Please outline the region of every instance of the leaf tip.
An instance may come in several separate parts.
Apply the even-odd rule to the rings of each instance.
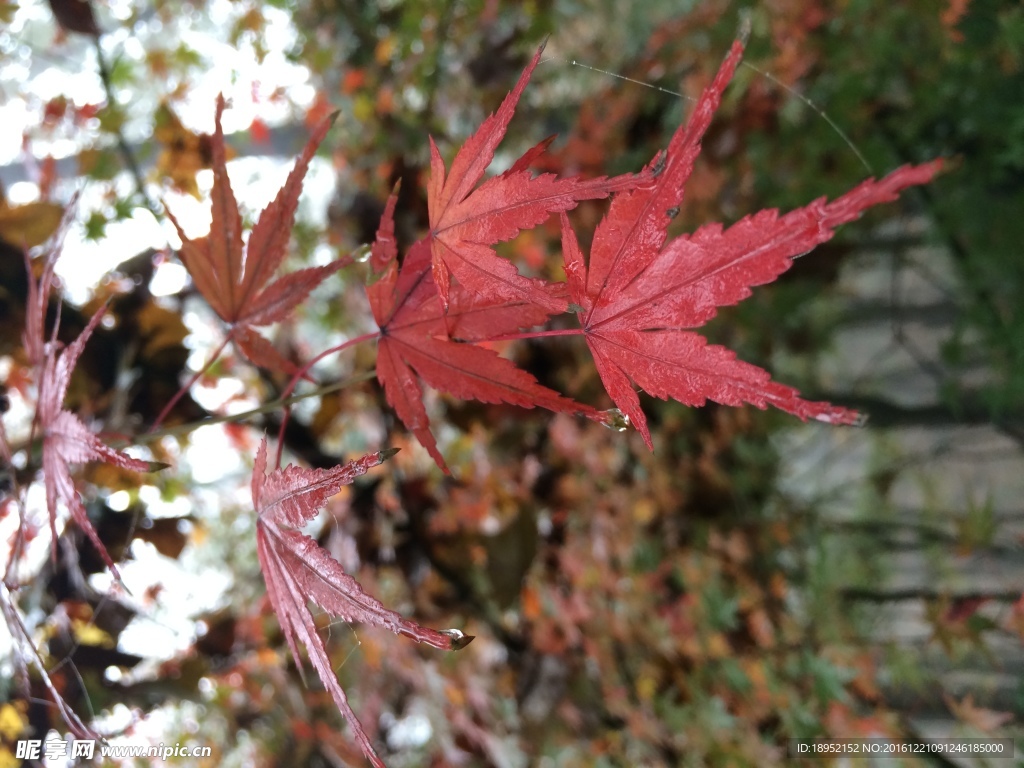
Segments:
[[[466,635],[461,631],[457,629],[445,629],[438,632],[450,638],[451,644],[450,650],[460,650],[464,648],[474,640],[475,636]]]
[[[869,415],[865,413],[851,410],[839,407],[841,408],[830,408],[823,412],[815,414],[813,418],[817,421],[833,425],[840,425],[856,427],[865,427],[869,419]]]
[[[391,458],[399,452],[401,448],[388,448],[382,450],[378,452],[378,460],[380,464],[386,461]]]
[[[736,35],[736,41],[741,47],[745,48],[749,40],[751,32],[751,14],[749,9],[742,9],[739,13],[739,24]]]

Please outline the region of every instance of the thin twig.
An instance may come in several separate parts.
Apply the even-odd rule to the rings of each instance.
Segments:
[[[119,124],[113,131],[123,161],[134,181],[137,191],[145,206],[159,222],[162,218],[162,214],[156,205],[149,197],[145,189],[145,183],[138,163],[131,148],[126,139]],[[117,104],[113,89],[110,69],[105,59],[99,36],[95,40],[95,48],[99,72],[109,107],[114,108]]]
[[[245,412],[217,416],[199,421],[161,430],[154,431],[138,436],[133,444],[143,445],[155,442],[167,436],[177,436],[187,434],[200,427],[226,423],[240,422],[265,413],[269,413],[309,398],[328,394],[377,377],[375,371],[369,371],[319,388],[310,392],[275,400]]]
[[[338,345],[322,352],[310,360],[295,373],[283,393],[283,398],[287,399],[291,395],[301,378],[305,377],[309,370],[319,361],[332,354],[338,353],[352,346],[380,337],[380,332],[364,334],[360,336],[349,339]],[[279,469],[285,432],[290,415],[290,406],[285,405],[279,429],[275,465]]]
[[[223,341],[211,355],[204,365],[197,371],[192,376],[187,383],[180,388],[177,392],[165,405],[150,428],[150,432],[154,432],[163,421],[174,406],[195,383],[216,361],[227,345],[233,339],[233,331],[230,331]]]

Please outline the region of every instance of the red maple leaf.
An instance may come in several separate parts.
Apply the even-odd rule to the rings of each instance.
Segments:
[[[84,425],[76,415],[62,408],[73,371],[86,343],[104,314],[105,307],[96,312],[78,338],[61,351],[56,340],[57,324],[53,329],[50,341],[44,339],[45,317],[54,278],[54,267],[60,252],[54,248],[45,258],[39,284],[31,277],[30,265],[26,328],[23,339],[27,355],[35,368],[38,387],[38,400],[36,408],[36,425],[42,437],[42,458],[44,481],[52,540],[55,548],[57,542],[56,519],[59,503],[64,503],[78,526],[86,533],[115,577],[120,580],[119,572],[89,519],[75,487],[70,466],[95,460],[133,471],[150,471],[155,467],[148,462],[132,458],[106,445]]]
[[[305,646],[311,662],[341,712],[348,721],[366,757],[376,766],[384,766],[350,705],[333,671],[331,662],[307,604],[309,600],[334,617],[373,624],[443,650],[460,650],[473,639],[457,630],[433,630],[408,620],[388,609],[364,591],[358,582],[343,570],[340,564],[311,538],[296,530],[312,519],[320,507],[343,486],[393,455],[395,450],[377,452],[332,469],[304,469],[290,466],[267,473],[267,443],[265,437],[257,451],[252,480],[252,498],[257,515],[257,548],[269,596],[297,666],[301,669],[299,643]]]
[[[742,54],[742,44],[735,42],[712,84],[704,91],[688,122],[674,134],[667,152],[648,167],[659,170],[656,181],[616,197],[595,233],[588,268],[566,215],[562,214],[563,248],[569,291],[602,381],[611,398],[639,430],[649,448],[652,442],[633,382],[653,396],[701,406],[709,399],[728,405],[753,404],[763,408],[769,404],[805,419],[813,418],[831,423],[854,423],[859,417],[853,410],[802,400],[796,390],[771,381],[767,371],[737,360],[731,350],[712,345],[689,329],[701,326],[716,314],[716,307],[734,304],[750,295],[750,287],[773,281],[792,264],[792,260],[830,238],[836,226],[855,219],[868,207],[895,199],[902,188],[931,180],[941,162],[902,167],[880,181],[868,180],[831,203],[822,199],[783,215],[774,210],[761,211],[724,230],[720,224],[706,225],[693,234],[665,242],[668,223],[678,211],[684,187],[700,149],[700,141]]]
[[[528,408],[539,406],[553,411],[581,414],[600,420],[603,414],[541,385],[535,378],[492,350],[473,343],[544,323],[552,312],[525,298],[513,299],[476,295],[459,283],[451,287],[447,314],[437,300],[438,290],[430,275],[431,237],[419,241],[409,249],[400,271],[396,263],[397,251],[393,230],[393,214],[396,197],[394,193],[388,201],[371,255],[371,265],[380,276],[366,288],[373,314],[380,329],[377,360],[377,377],[392,408],[444,471],[449,472],[431,433],[418,378],[435,388],[461,398],[491,403],[504,402]]]
[[[231,336],[246,357],[258,365],[295,373],[296,367],[251,328],[281,321],[321,282],[348,262],[340,259],[326,266],[303,269],[285,275],[268,285],[285,257],[300,193],[309,163],[333,122],[333,116],[323,120],[314,132],[277,196],[261,213],[252,230],[247,244],[243,246],[241,217],[227,172],[224,139],[221,117],[225,104],[222,94],[218,99],[215,117],[215,132],[211,141],[214,182],[212,193],[212,216],[210,236],[188,240],[171,211],[166,211],[182,242],[180,257],[199,291],[222,320],[232,326]]]
[[[477,186],[507,130],[519,99],[544,50],[541,45],[513,89],[505,98],[496,113],[490,115],[460,149],[447,172],[436,145],[431,137],[431,174],[428,186],[428,202],[434,279],[444,307],[449,307],[451,274],[469,291],[487,299],[536,302],[553,312],[564,312],[567,306],[562,289],[547,282],[522,276],[511,262],[498,256],[490,246],[514,238],[520,231],[533,228],[547,219],[551,213],[569,210],[585,199],[603,198],[612,192],[633,188],[643,177],[631,174],[610,179],[601,177],[584,181],[574,177],[560,179],[549,173],[533,176],[528,167],[544,150],[553,138],[547,139],[525,153],[509,170]]]

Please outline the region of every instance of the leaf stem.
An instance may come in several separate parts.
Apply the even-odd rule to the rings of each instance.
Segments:
[[[117,127],[114,132],[117,145],[123,161],[136,186],[136,190],[144,205],[157,221],[161,221],[162,217],[159,209],[150,198],[145,187],[145,182],[138,163],[127,141],[121,128]],[[108,105],[112,109],[116,109],[117,103],[114,93],[110,68],[104,56],[100,37],[96,37],[94,42],[99,73]]]
[[[133,444],[142,445],[155,442],[164,437],[182,435],[204,426],[209,426],[224,423],[240,422],[262,414],[272,412],[309,398],[325,395],[371,379],[376,376],[375,370],[362,373],[334,383],[320,387],[313,391],[274,400],[244,412],[216,416],[167,429],[151,431],[137,437]]]
[[[350,347],[380,337],[380,330],[349,339],[338,345],[322,352],[305,363],[293,376],[282,395],[283,401],[289,398],[297,385],[299,380],[304,377],[311,367],[330,354],[339,353]],[[290,415],[290,403],[285,405],[278,433],[275,467],[280,468],[281,455],[285,431]]]
[[[191,387],[213,364],[233,337],[234,330],[232,329],[203,366],[202,368],[195,373],[185,385],[181,387],[178,391],[168,402],[161,411],[153,424],[150,428],[149,433],[155,432],[174,406]]]
[[[575,328],[573,329],[559,329],[531,332],[512,334],[486,338],[480,340],[489,342],[494,341],[501,341],[520,340],[536,338],[543,338],[561,336],[572,336],[585,334],[584,328]]]

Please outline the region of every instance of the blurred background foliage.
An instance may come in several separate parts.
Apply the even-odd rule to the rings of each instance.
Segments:
[[[935,183],[871,214],[714,323],[711,336],[810,395],[865,407],[875,424],[856,438],[866,470],[841,501],[847,516],[828,515],[829,498],[794,489],[794,446],[807,473],[825,476],[847,460],[814,449],[826,428],[751,409],[687,408],[646,398],[657,450],[649,454],[638,437],[547,413],[436,398],[430,403],[454,478],[444,478],[396,422],[372,380],[307,403],[285,436],[292,459],[324,467],[385,443],[404,448],[393,462],[333,501],[317,536],[383,603],[434,626],[458,626],[479,638],[465,653],[443,657],[384,633],[324,623],[323,631],[355,708],[393,766],[783,765],[790,738],[917,735],[940,712],[946,736],[998,733],[1024,711],[1024,689],[945,688],[923,655],[888,633],[917,605],[926,648],[958,667],[975,658],[987,670],[1006,669],[989,638],[1021,642],[1024,620],[1020,591],[989,584],[968,594],[939,586],[902,595],[886,590],[897,551],[912,549],[941,572],[975,553],[1020,552],[1021,531],[1006,533],[996,490],[979,486],[969,502],[935,489],[928,519],[904,515],[894,490],[936,457],[908,458],[899,429],[989,425],[1012,461],[1024,435],[1024,215],[1024,6],[992,0],[681,2],[607,3],[583,0],[358,3],[341,0],[122,3],[53,1],[2,5],[3,96],[24,105],[24,152],[3,168],[1,339],[7,386],[16,397],[26,275],[18,246],[45,241],[74,189],[84,185],[78,258],[117,246],[115,271],[62,312],[71,339],[97,302],[110,300],[113,323],[91,342],[71,398],[113,432],[140,433],[216,340],[216,322],[187,285],[156,292],[153,278],[175,258],[160,242],[161,201],[207,194],[213,94],[229,90],[241,120],[230,140],[257,209],[277,187],[271,173],[241,161],[289,162],[313,121],[337,108],[341,115],[322,152],[327,186],[299,215],[293,260],[308,263],[351,251],[373,238],[388,191],[400,179],[399,238],[408,245],[426,228],[427,133],[447,157],[498,104],[537,45],[548,37],[545,59],[526,93],[497,163],[557,132],[548,170],[593,175],[634,171],[661,149],[723,57],[745,12],[753,29],[746,58],[709,133],[677,224],[680,231],[770,207],[793,208],[904,164],[944,156],[950,170]],[[219,428],[238,466],[206,480],[186,459],[195,437],[185,432],[151,446],[156,459],[180,464],[147,490],[103,467],[87,471],[97,526],[114,556],[177,562],[184,572],[217,572],[225,585],[212,605],[178,615],[177,647],[128,648],[121,636],[132,624],[170,622],[160,607],[184,587],[167,575],[131,599],[108,599],[88,577],[101,569],[90,548],[61,548],[57,565],[45,563],[20,595],[46,659],[79,712],[98,715],[113,735],[215,745],[214,765],[361,765],[328,695],[294,669],[264,598],[244,480],[259,432],[276,428],[278,413]],[[850,321],[893,321],[893,343],[911,348],[895,318],[908,307],[928,315],[935,348],[910,357],[934,398],[865,367],[851,380],[827,361],[855,352]],[[279,349],[302,359],[368,327],[358,264],[309,303],[304,317],[274,331]],[[275,399],[285,381],[228,356],[173,411],[171,426]],[[579,345],[548,339],[508,349],[540,381],[595,405],[605,396]],[[12,677],[0,710],[1,766],[17,738],[63,727],[37,684],[27,699]],[[521,236],[504,251],[533,271],[561,276],[555,225]],[[852,294],[868,253],[895,253],[881,301]],[[325,382],[373,370],[373,354],[363,351],[316,369]],[[918,306],[894,277],[909,264],[916,279],[934,287],[938,300]],[[53,70],[92,77],[95,99],[41,77]],[[147,222],[157,233],[151,251],[124,237],[124,222]],[[604,205],[587,202],[573,215],[583,231],[597,223]],[[241,63],[296,75],[270,88]]]

